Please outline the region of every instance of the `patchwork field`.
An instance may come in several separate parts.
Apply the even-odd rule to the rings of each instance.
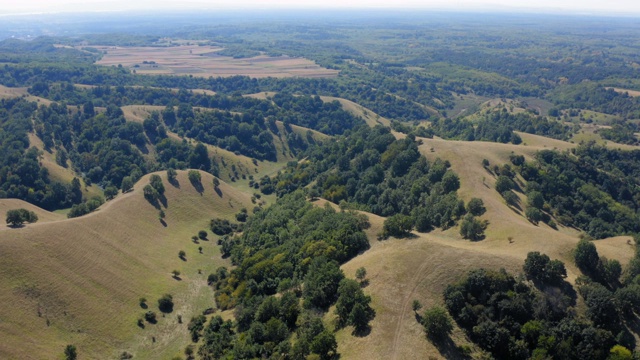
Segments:
[[[257,78],[270,77],[299,77],[320,78],[337,76],[338,71],[324,68],[312,61],[304,58],[295,58],[287,56],[272,57],[264,55],[248,58],[237,59],[229,56],[223,56],[216,54],[223,48],[212,46],[184,45],[168,47],[130,47],[108,46],[94,46],[105,54],[96,64],[108,66],[122,65],[136,71],[137,74],[190,75],[204,77],[225,77],[237,75],[243,75]]]

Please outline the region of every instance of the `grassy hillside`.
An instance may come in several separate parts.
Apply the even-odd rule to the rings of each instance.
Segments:
[[[384,218],[368,213],[372,226],[368,231],[371,249],[342,266],[347,277],[355,278],[355,270],[365,266],[369,283],[364,292],[372,296],[376,316],[372,323],[371,333],[364,337],[351,336],[351,328],[342,329],[337,334],[339,351],[344,358],[355,359],[388,358],[393,359],[423,358],[427,356],[435,358],[456,358],[456,349],[437,349],[426,337],[411,308],[412,301],[417,299],[426,307],[443,304],[442,293],[446,286],[457,281],[472,269],[482,267],[492,269],[505,268],[508,272],[521,273],[524,259],[529,251],[540,251],[563,261],[567,267],[569,282],[573,283],[580,273],[573,263],[572,252],[579,238],[576,229],[561,228],[557,231],[541,223],[536,226],[527,221],[521,212],[512,210],[494,189],[495,179],[482,167],[482,159],[487,159],[493,164],[509,163],[509,154],[522,154],[528,159],[539,149],[570,148],[573,144],[523,133],[524,142],[532,144],[528,146],[479,142],[448,141],[436,139],[423,139],[422,153],[431,160],[438,157],[451,161],[452,169],[460,176],[461,188],[458,193],[466,201],[473,197],[481,197],[488,211],[481,217],[490,222],[484,241],[472,242],[461,239],[458,227],[426,234],[414,233],[414,238],[379,241],[375,237],[381,231]],[[619,260],[624,264],[633,256],[633,241],[623,236],[595,242],[600,255]],[[456,344],[471,344],[462,331],[456,327],[452,336]],[[328,314],[325,321],[332,322],[335,316]]]
[[[36,359],[60,357],[66,344],[76,344],[81,358],[114,358],[124,350],[140,358],[168,358],[180,353],[188,338],[186,326],[178,324],[177,314],[187,320],[204,309],[213,306],[211,290],[206,286],[206,275],[225,262],[221,259],[213,236],[197,245],[191,241],[191,236],[208,226],[209,219],[216,217],[232,218],[242,207],[251,207],[250,196],[237,191],[225,183],[220,184],[221,196],[214,192],[211,175],[202,172],[203,192],[199,193],[190,183],[185,172],[178,172],[178,186],[168,184],[165,173],[161,173],[166,189],[166,227],[158,221],[158,210],[144,199],[141,188],[149,181],[149,175],[143,177],[132,192],[119,196],[90,215],[68,220],[37,209],[41,222],[18,229],[0,227],[0,302],[13,305],[0,308],[0,330],[4,340],[0,346],[0,359]],[[158,324],[147,324],[144,330],[135,324],[144,312],[138,302],[139,297],[147,297],[150,310],[155,310],[159,317]],[[174,312],[162,318],[155,302],[164,293],[174,294]],[[26,204],[12,200],[1,200],[1,210]],[[170,272],[175,269],[181,271],[180,280],[173,279]],[[177,257],[180,250],[186,251],[186,262]],[[198,251],[199,246],[204,247],[201,255]]]

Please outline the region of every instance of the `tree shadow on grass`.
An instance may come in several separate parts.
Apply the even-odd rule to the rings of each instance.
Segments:
[[[364,337],[368,336],[371,332],[371,328],[372,329],[370,325],[367,325],[366,327],[359,329],[354,328],[352,332],[352,335],[356,337]]]
[[[174,185],[174,187],[179,189],[180,188],[180,184],[178,180],[175,178],[171,179],[168,179],[168,181],[173,187]]]
[[[435,339],[428,336],[428,338],[436,348],[440,354],[446,359],[472,359],[467,355],[466,355],[460,351],[460,349],[453,341],[449,336],[442,338]]]
[[[159,202],[166,208],[168,208],[168,201],[165,195],[163,194],[162,193],[159,197]]]
[[[162,227],[167,227],[168,225],[164,219],[160,219],[160,223],[164,226]]]
[[[204,190],[204,188],[201,182],[202,181],[190,181],[195,190],[201,195],[203,194]]]
[[[221,198],[223,197],[222,191],[218,188],[217,187],[215,188],[214,189],[217,195]]]

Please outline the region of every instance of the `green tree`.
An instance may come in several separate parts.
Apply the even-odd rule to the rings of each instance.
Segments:
[[[445,174],[442,179],[442,183],[444,190],[445,193],[453,192],[459,189],[460,185],[460,181],[458,176],[452,171],[448,170]]]
[[[315,336],[310,346],[310,351],[320,356],[321,359],[332,359],[337,353],[337,342],[334,335],[328,331],[326,329],[316,336]]]
[[[527,207],[525,211],[525,215],[528,220],[532,223],[537,225],[542,218],[542,213],[538,208],[532,207]]]
[[[218,188],[220,184],[220,180],[216,177],[214,177],[213,180],[213,185],[215,189],[219,189]]]
[[[484,236],[484,231],[486,227],[486,223],[479,220],[472,215],[468,213],[462,221],[460,225],[460,233],[463,238],[475,241],[481,240]]]
[[[528,204],[529,207],[533,207],[540,210],[543,207],[544,203],[544,199],[542,194],[538,191],[531,191],[527,194]]]
[[[341,325],[353,325],[358,332],[364,330],[368,325],[368,323],[376,314],[370,306],[371,297],[365,295],[358,282],[351,279],[343,279],[340,283],[338,291],[339,296],[336,305],[336,314]]]
[[[362,283],[365,280],[367,273],[366,269],[363,267],[361,267],[357,269],[355,275],[356,275],[356,279]]]
[[[634,359],[632,352],[628,349],[621,345],[614,345],[610,350],[609,355],[606,360],[630,360]]]
[[[118,189],[114,186],[107,186],[104,191],[105,198],[108,200],[110,200],[116,197],[118,193]]]
[[[600,264],[600,259],[598,255],[597,250],[595,246],[592,242],[585,239],[581,239],[578,243],[574,252],[574,260],[577,267],[582,271],[586,273],[591,275],[595,274],[599,270]]]
[[[159,195],[157,191],[152,185],[148,184],[144,186],[143,191],[144,197],[149,201],[154,202],[158,200]]]
[[[27,210],[23,208],[18,209],[12,209],[7,211],[6,216],[6,223],[13,227],[17,227],[23,225],[25,222],[34,223],[38,221],[38,216],[32,211]]]
[[[338,263],[334,261],[327,261],[324,257],[320,257],[313,260],[305,277],[303,292],[303,297],[305,301],[305,306],[309,307],[326,308],[332,304],[335,300],[337,295],[338,287],[344,277],[343,273],[340,269]]]
[[[163,182],[160,176],[156,174],[152,174],[150,178],[150,184],[157,192],[160,195],[164,194],[165,190],[163,183]]]
[[[413,228],[413,219],[409,216],[402,214],[396,214],[386,219],[383,224],[383,236],[386,237],[392,236],[401,237],[407,236]]]
[[[65,348],[64,353],[66,360],[76,360],[77,358],[77,350],[75,346],[73,345],[67,345]]]
[[[452,322],[444,308],[438,306],[434,306],[425,311],[423,317],[423,325],[427,336],[435,340],[441,340],[447,337],[452,332],[453,328]]]
[[[511,179],[506,176],[502,175],[500,175],[497,179],[495,185],[495,189],[501,194],[507,191],[511,190],[515,188],[515,183]]]
[[[130,176],[126,176],[122,178],[121,189],[123,193],[126,193],[132,190],[133,188],[133,180]]]
[[[467,211],[471,214],[475,216],[480,216],[484,214],[486,210],[484,206],[483,200],[478,198],[473,198],[468,202],[467,207]]]
[[[159,310],[165,313],[169,313],[173,311],[174,304],[173,301],[172,295],[168,294],[164,294],[161,298],[158,299],[158,304]]]
[[[177,175],[176,169],[170,168],[168,169],[167,170],[167,178],[169,182],[175,182]]]
[[[507,190],[509,191],[502,192],[501,195],[504,198],[507,205],[512,206],[517,206],[519,202],[519,198],[518,197],[512,190]]]
[[[188,178],[191,183],[196,184],[200,184],[201,182],[201,175],[199,171],[195,170],[189,170],[188,174]]]

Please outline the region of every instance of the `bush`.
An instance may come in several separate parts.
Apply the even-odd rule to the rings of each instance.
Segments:
[[[202,240],[208,239],[207,238],[208,234],[207,233],[205,230],[200,230],[198,233],[198,238]]]
[[[447,337],[452,332],[453,328],[452,322],[445,309],[435,305],[434,307],[427,309],[424,313],[422,322],[427,336],[435,340],[441,340]]]

